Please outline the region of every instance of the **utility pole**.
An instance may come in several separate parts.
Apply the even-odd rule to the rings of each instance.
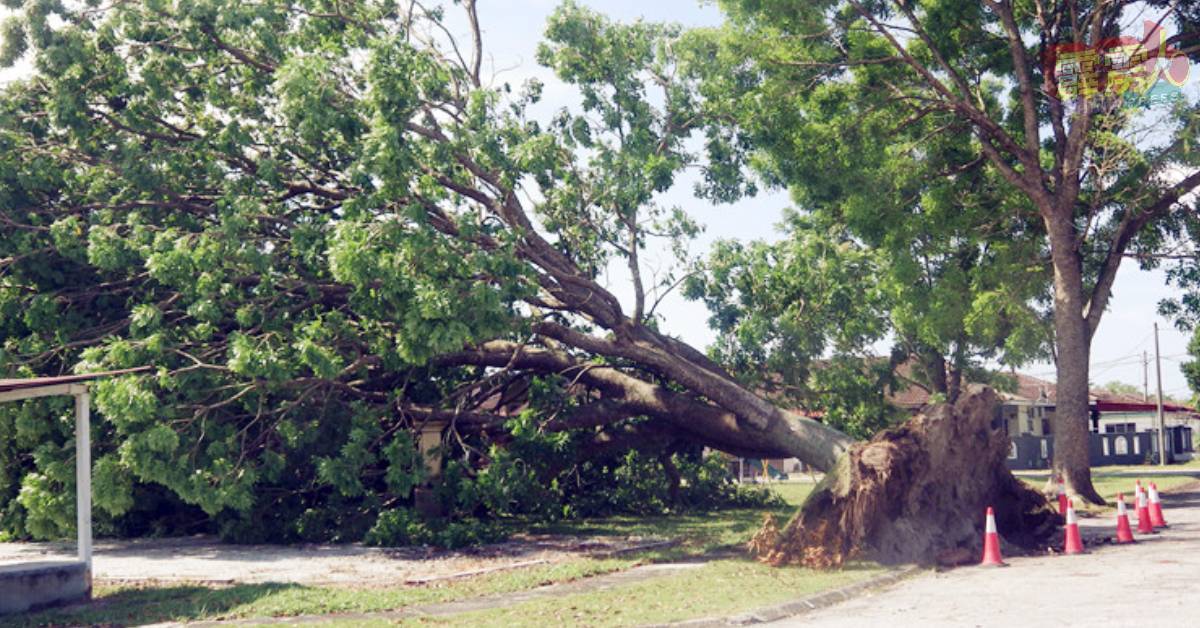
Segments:
[[[1165,429],[1165,422],[1163,410],[1163,402],[1161,372],[1161,363],[1159,346],[1158,327],[1157,322],[1154,322],[1154,329],[1156,360],[1157,400],[1157,416],[1160,466],[1166,466]]]
[[[1146,351],[1143,351],[1143,402],[1148,402],[1148,356]]]

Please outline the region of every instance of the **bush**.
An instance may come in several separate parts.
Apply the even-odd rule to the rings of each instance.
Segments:
[[[455,548],[499,541],[506,536],[501,526],[496,523],[470,518],[456,521],[446,520],[426,520],[409,510],[401,508],[381,512],[375,524],[366,534],[363,540],[368,545],[391,547],[414,545],[431,545],[448,548]]]
[[[201,448],[181,442],[143,443],[106,417],[142,398],[140,384],[113,380],[96,385],[99,411],[96,425],[95,528],[97,535],[129,537],[213,534],[234,543],[345,542],[363,541],[380,546],[419,545],[457,547],[500,540],[506,519],[529,523],[571,518],[616,515],[647,515],[728,508],[759,508],[779,505],[770,493],[745,489],[730,481],[721,458],[692,448],[670,453],[630,451],[599,459],[587,457],[590,433],[543,433],[533,410],[511,419],[500,442],[477,436],[444,449],[445,466],[437,478],[428,478],[414,438],[395,416],[354,405],[313,408],[310,420],[283,420],[268,434],[270,447],[235,469],[228,441],[238,436],[226,426],[212,424]],[[69,413],[68,405],[55,399],[0,406],[0,432],[15,436],[0,440],[0,536],[10,540],[65,538],[74,534],[74,476],[71,422],[35,420],[40,416]],[[445,518],[425,520],[415,512],[413,490],[426,485],[440,505]],[[191,451],[203,451],[219,463],[207,466],[189,458]],[[677,472],[678,484],[673,484],[664,460]],[[209,441],[220,431],[224,440]]]

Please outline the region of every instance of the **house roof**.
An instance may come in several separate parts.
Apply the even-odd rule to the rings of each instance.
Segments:
[[[1010,399],[1030,402],[1053,403],[1056,398],[1056,385],[1052,382],[1025,374],[1017,373],[1005,374],[1016,379],[1016,388],[1014,392],[1001,393],[1001,397],[1006,400]]]
[[[1006,401],[1022,401],[1032,403],[1038,402],[1053,404],[1055,397],[1055,385],[1051,382],[1020,373],[1004,374],[1014,379],[1016,386],[1013,392],[998,391],[1001,398]],[[916,409],[928,404],[931,396],[930,392],[916,383],[910,383],[904,390],[891,391],[887,398],[888,402],[898,407],[908,409]],[[902,378],[912,382],[911,366],[908,362],[898,367],[898,373]]]
[[[1013,392],[998,392],[1004,401],[1012,401],[1053,405],[1056,399],[1056,385],[1052,382],[1021,373],[1009,373],[1005,376],[1015,378],[1016,387]],[[1144,400],[1139,396],[1123,395],[1104,390],[1093,389],[1089,391],[1089,404],[1102,412],[1137,412],[1156,411],[1158,403],[1154,400]],[[914,383],[904,390],[895,392],[888,396],[888,401],[899,408],[915,409],[929,403],[930,393]],[[1181,413],[1200,413],[1196,409],[1177,404],[1163,403],[1164,412]]]
[[[103,377],[127,374],[146,370],[150,367],[135,368],[94,373],[47,377],[0,379],[0,392],[5,392],[84,382]]]

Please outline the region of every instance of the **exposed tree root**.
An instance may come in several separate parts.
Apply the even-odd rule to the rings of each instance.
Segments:
[[[840,565],[850,558],[866,558],[886,563],[931,562],[941,553],[961,548],[980,549],[986,506],[995,507],[999,532],[1009,543],[1032,548],[1044,542],[1062,521],[1043,495],[1014,478],[1005,465],[1010,443],[1004,432],[993,425],[998,398],[991,389],[981,388],[961,397],[955,405],[939,405],[870,441],[854,445],[812,493],[799,512],[771,544],[756,536],[759,557],[773,564],[800,564],[822,568]]]
[[[1056,468],[1051,474],[1052,480],[1056,474],[1063,477],[1068,495],[1078,502],[1085,502],[1095,505],[1106,505],[1106,501],[1094,487],[1089,468],[1085,468],[1080,470],[1062,469]]]

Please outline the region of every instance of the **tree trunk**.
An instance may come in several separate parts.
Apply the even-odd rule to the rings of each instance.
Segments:
[[[682,476],[672,460],[672,451],[668,449],[659,454],[659,460],[663,468],[668,481],[668,487],[670,504],[672,508],[678,507],[681,503],[681,490]]]
[[[801,564],[814,567],[838,566],[848,559],[866,558],[886,563],[931,562],[947,551],[981,548],[985,508],[996,508],[998,530],[1008,542],[1027,548],[1044,544],[1061,520],[1044,496],[1013,477],[1005,465],[1011,442],[995,420],[999,397],[987,387],[963,395],[957,404],[941,404],[866,443],[855,444],[817,487],[794,518],[780,534],[769,521],[750,546],[765,560],[773,564]]]
[[[1064,478],[1068,493],[1079,499],[1096,504],[1105,503],[1092,484],[1090,468],[1088,420],[1089,390],[1090,332],[1085,314],[1081,259],[1076,252],[1073,229],[1054,220],[1046,220],[1051,240],[1055,295],[1056,392],[1053,423],[1054,445],[1053,470]]]
[[[1089,394],[1088,377],[1089,345],[1084,328],[1086,324],[1078,314],[1056,312],[1057,380],[1053,429],[1054,441],[1053,470],[1064,478],[1068,493],[1074,497],[1096,504],[1103,504],[1104,500],[1096,491],[1092,483],[1090,468],[1088,416]]]

